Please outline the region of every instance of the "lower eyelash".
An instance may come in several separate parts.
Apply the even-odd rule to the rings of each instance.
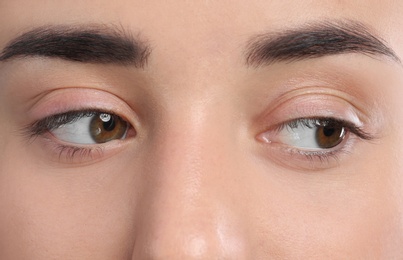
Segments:
[[[291,153],[301,155],[311,161],[318,161],[321,163],[328,163],[331,159],[337,162],[339,161],[339,157],[342,152],[346,154],[350,153],[344,148],[346,147],[342,147],[338,150],[328,151],[314,151],[316,152],[308,151],[304,151],[300,150],[296,151],[292,151]]]
[[[86,160],[87,159],[93,159],[96,157],[102,157],[103,153],[103,149],[100,147],[77,147],[65,145],[58,145],[56,148],[58,153],[58,157],[60,161],[67,160],[65,161],[71,162],[75,161],[78,159]]]
[[[329,165],[339,165],[341,155],[351,155],[355,140],[356,141],[362,138],[353,134],[355,133],[348,132],[345,139],[343,140],[341,144],[334,148],[322,151],[313,151],[303,150],[296,148],[288,147],[287,152],[293,156],[301,156],[311,163],[312,169],[321,169]]]

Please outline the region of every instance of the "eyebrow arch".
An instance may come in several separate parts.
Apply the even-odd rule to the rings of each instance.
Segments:
[[[365,26],[358,22],[347,20],[349,21],[343,21],[325,22],[309,24],[301,28],[291,29],[282,32],[261,34],[254,37],[248,42],[246,52],[246,64],[249,66],[258,67],[264,65],[269,65],[275,62],[288,61],[297,61],[331,55],[349,53],[359,53],[371,56],[379,55],[386,56],[399,63],[400,60],[393,50],[386,45],[382,39],[377,37]]]
[[[138,39],[136,39],[122,29],[113,27],[93,25],[81,25],[77,26],[61,25],[56,26],[46,26],[33,29],[10,41],[0,54],[0,61],[6,61],[18,57],[38,57],[57,58],[71,61],[87,63],[104,64],[131,65],[141,68],[145,66],[150,52],[150,47]]]

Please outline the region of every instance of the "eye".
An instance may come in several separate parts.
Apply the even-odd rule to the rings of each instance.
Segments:
[[[336,148],[342,144],[342,142],[348,138],[348,134],[351,133],[362,139],[367,140],[374,138],[363,131],[357,126],[350,122],[332,118],[300,118],[281,124],[273,129],[263,133],[258,138],[267,143],[279,143],[304,152],[311,152],[324,151]]]
[[[337,146],[345,139],[347,132],[346,126],[341,122],[331,119],[297,119],[299,120],[292,121],[280,128],[277,134],[278,141],[279,141],[290,146],[310,150],[329,149]]]
[[[92,111],[73,111],[48,117],[34,124],[32,132],[35,135],[41,134],[47,131],[54,135],[54,136],[60,140],[74,144],[86,145],[87,144],[97,144],[109,142],[113,140],[119,140],[125,138],[130,127],[130,124],[117,115],[111,113]]]
[[[302,170],[317,170],[335,167],[339,165],[339,158],[347,158],[340,155],[351,155],[354,150],[355,144],[357,139],[368,140],[374,139],[375,137],[363,131],[361,127],[351,122],[340,119],[332,118],[321,118],[301,118],[292,120],[274,126],[257,136],[258,140],[266,144],[264,147],[268,149],[269,152],[265,154],[281,165],[295,169]]]
[[[118,116],[106,113],[95,113],[92,115],[86,115],[70,123],[64,124],[50,131],[54,135],[58,138],[63,141],[79,144],[86,144],[105,143],[114,140],[124,138],[128,129],[128,124]]]

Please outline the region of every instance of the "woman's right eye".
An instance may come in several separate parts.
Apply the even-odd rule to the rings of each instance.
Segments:
[[[48,117],[34,124],[32,132],[35,135],[48,132],[55,136],[59,140],[73,144],[81,145],[85,145],[105,143],[114,140],[118,140],[125,139],[130,128],[130,124],[118,116],[111,113],[92,111],[73,111]]]

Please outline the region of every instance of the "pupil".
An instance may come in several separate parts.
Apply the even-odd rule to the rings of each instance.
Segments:
[[[326,137],[330,137],[331,136],[335,133],[335,129],[334,128],[330,128],[324,127],[323,130],[323,132]]]
[[[103,127],[106,131],[110,131],[114,130],[114,129],[116,125],[115,121],[113,116],[109,118],[111,119],[110,120],[106,122],[103,122]]]

